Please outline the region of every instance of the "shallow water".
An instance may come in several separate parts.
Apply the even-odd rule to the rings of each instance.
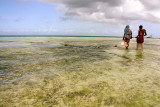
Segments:
[[[160,39],[145,39],[144,48],[143,50],[136,50],[136,39],[131,40],[130,48],[127,51],[121,43],[121,38],[83,37],[0,37],[0,105],[5,106],[18,106],[22,105],[35,106],[51,106],[55,105],[60,106],[89,106],[93,107],[98,105],[103,106],[151,106],[160,106],[160,68]],[[30,95],[31,93],[35,93],[35,95]],[[81,100],[81,104],[77,102]]]

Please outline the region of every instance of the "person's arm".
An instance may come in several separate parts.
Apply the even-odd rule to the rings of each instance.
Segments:
[[[140,35],[140,31],[138,31],[138,37]]]
[[[140,34],[140,32],[138,30],[138,35],[134,38],[138,38],[138,37]]]
[[[125,33],[124,32],[123,39],[124,40]]]
[[[146,31],[145,29],[144,36],[148,35],[147,34]]]

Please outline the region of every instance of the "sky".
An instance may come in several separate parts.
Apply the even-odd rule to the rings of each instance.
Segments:
[[[96,36],[123,36],[125,26],[129,24],[133,32],[133,37],[137,36],[139,25],[143,25],[144,29],[146,29],[148,36],[153,35],[153,37],[157,37],[160,38],[160,29],[159,31],[160,25],[160,0],[0,0],[0,35],[73,35]]]

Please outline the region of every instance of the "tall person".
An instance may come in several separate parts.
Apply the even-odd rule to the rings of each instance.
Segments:
[[[145,28],[144,30],[142,25],[140,25],[139,28],[137,39],[137,49],[143,49],[143,47],[144,43],[143,45],[144,40],[144,36],[148,35],[147,34]]]
[[[123,38],[126,50],[127,49],[128,49],[130,44],[128,43],[130,43],[130,39],[132,39],[132,30],[131,30],[129,25],[127,25],[124,30],[124,34]]]

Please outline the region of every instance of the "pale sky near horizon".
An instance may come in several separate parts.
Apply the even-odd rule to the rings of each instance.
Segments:
[[[160,0],[0,0],[0,35],[75,35],[98,36],[122,36],[124,29],[126,25],[130,25],[133,32],[134,38],[137,34],[139,25],[143,25],[147,32],[148,36],[153,35],[153,37],[157,37],[160,38],[160,29],[159,31],[160,25]]]

